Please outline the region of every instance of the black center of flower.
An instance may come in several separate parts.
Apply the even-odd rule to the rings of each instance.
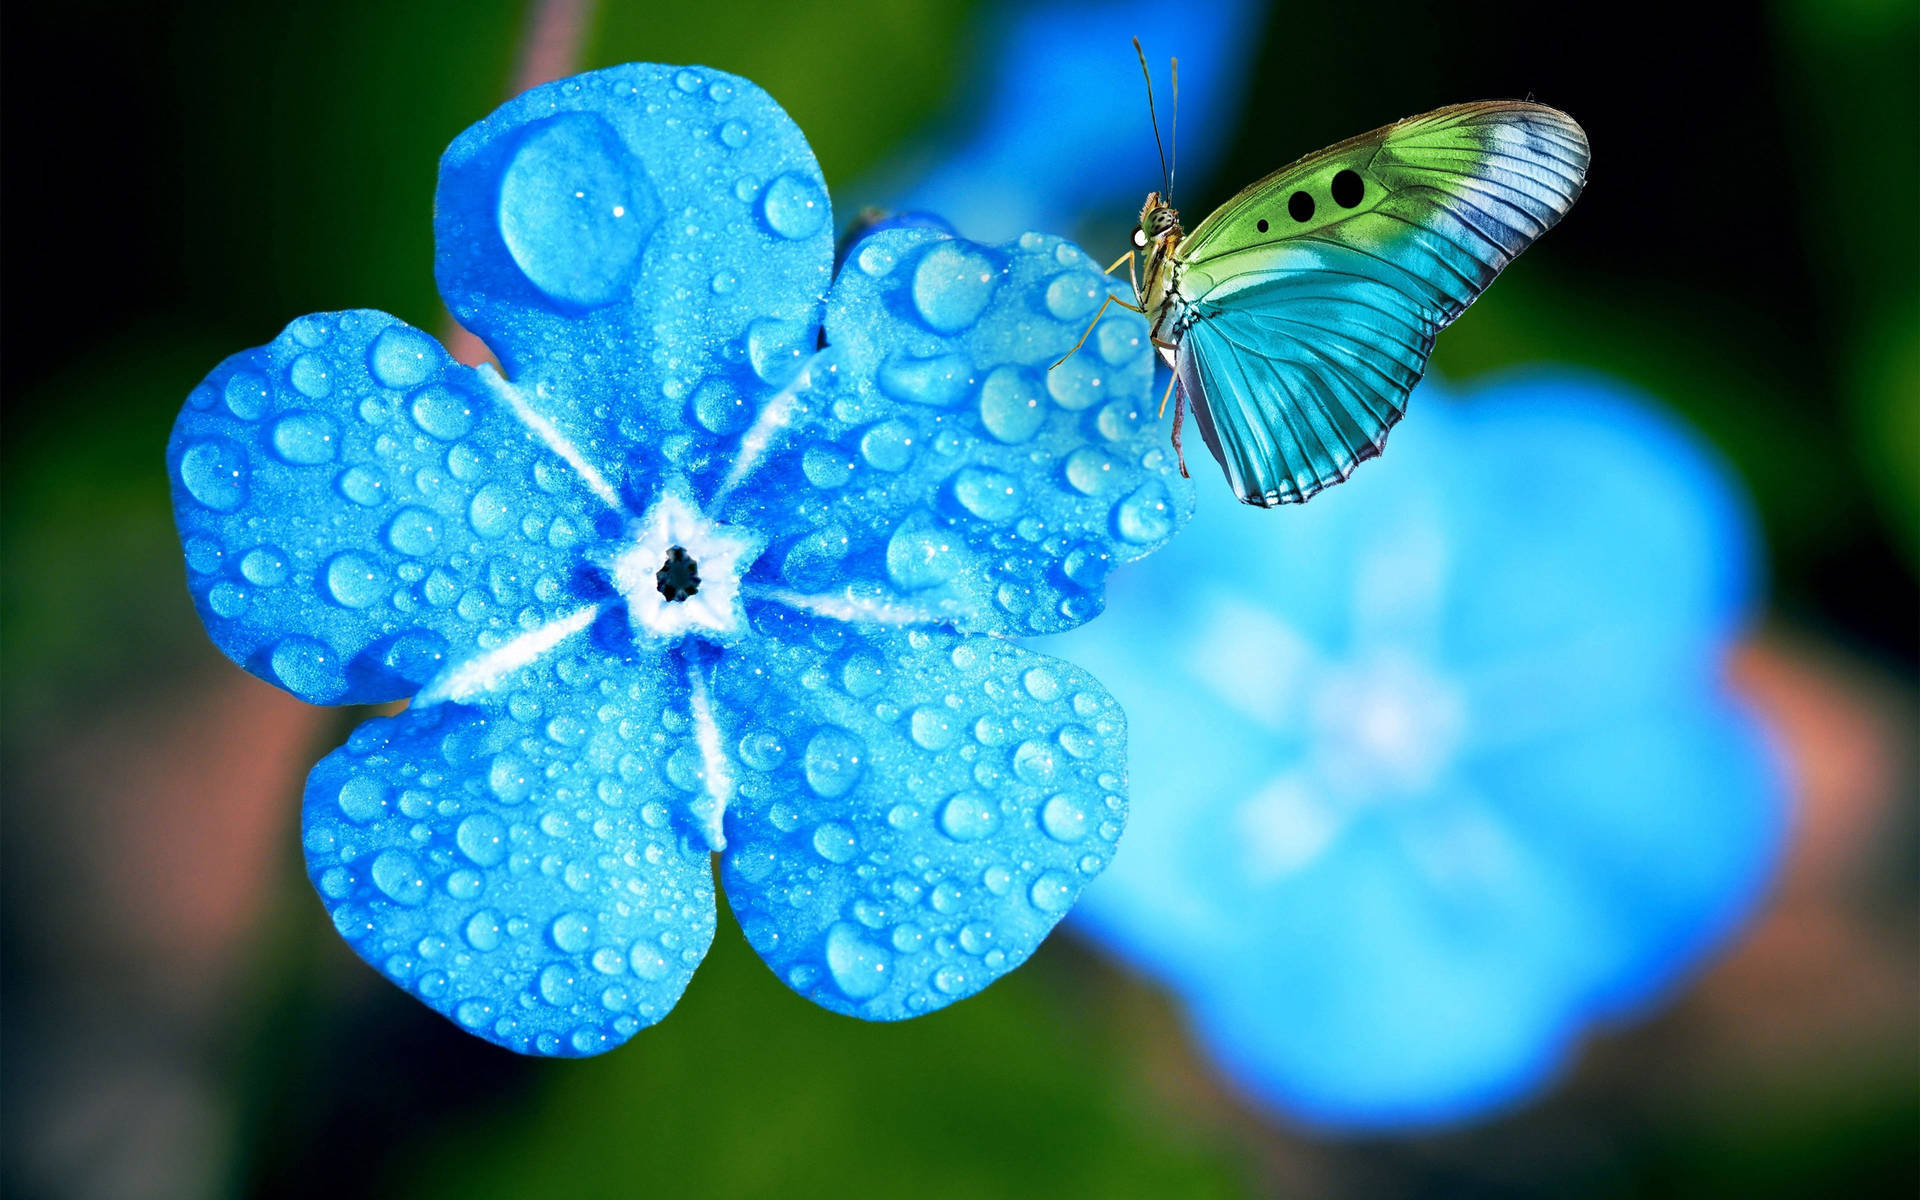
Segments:
[[[668,602],[683,602],[698,592],[700,582],[697,562],[681,546],[673,546],[668,551],[662,566],[656,574],[657,589]]]

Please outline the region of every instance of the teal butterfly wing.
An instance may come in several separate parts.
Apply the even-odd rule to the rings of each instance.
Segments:
[[[1466,308],[1504,267],[1566,214],[1583,187],[1588,161],[1587,137],[1571,117],[1530,102],[1488,102],[1455,106],[1413,117],[1314,154],[1248,187],[1210,216],[1176,247],[1172,334],[1175,371],[1204,438],[1241,500],[1263,506],[1304,501],[1379,453],[1427,364],[1436,334]]]

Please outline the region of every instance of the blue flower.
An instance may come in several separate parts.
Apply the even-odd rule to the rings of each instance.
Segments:
[[[313,315],[217,368],[188,398],[167,453],[192,594],[211,636],[236,663],[314,704],[413,701],[399,716],[368,721],[311,773],[303,826],[310,874],[338,929],[371,965],[467,1030],[523,1053],[600,1052],[667,1014],[709,945],[716,924],[711,852],[747,939],[788,986],[830,1009],[873,1019],[908,1018],[973,993],[1026,958],[1110,856],[1126,815],[1122,712],[1087,673],[1006,639],[1073,627],[1099,611],[1107,571],[1164,543],[1192,505],[1151,423],[1153,361],[1142,321],[1110,317],[1069,368],[1048,375],[1107,290],[1094,263],[1070,243],[1033,234],[996,249],[921,229],[887,229],[857,244],[837,281],[827,192],[808,146],[784,113],[752,83],[714,71],[629,64],[525,93],[458,138],[443,157],[435,217],[439,287],[453,313],[496,352],[503,369],[461,367],[428,335],[370,310]]]
[[[1610,383],[1544,372],[1511,378],[1457,404],[1428,382],[1383,463],[1282,521],[1214,493],[1174,548],[1119,581],[1100,624],[1048,642],[1098,671],[1131,714],[1135,818],[1124,854],[1082,905],[1086,932],[1173,986],[1222,1066],[1254,1095],[1321,1126],[1359,1128],[1436,1123],[1482,1113],[1535,1089],[1566,1059],[1583,1028],[1640,1010],[1737,928],[1775,866],[1782,830],[1781,780],[1762,731],[1725,689],[1721,665],[1751,593],[1753,526],[1726,473],[1693,439]]]
[[[1161,185],[1144,83],[1129,38],[1140,35],[1153,70],[1161,133],[1171,138],[1174,113],[1168,55],[1180,59],[1178,177],[1197,183],[1226,148],[1234,132],[1237,101],[1259,45],[1260,10],[1248,0],[1215,0],[1170,4],[1165,0],[1057,0],[1048,3],[995,5],[989,10],[978,39],[989,48],[962,93],[964,119],[922,146],[908,150],[859,189],[886,207],[936,211],[967,236],[996,241],[1029,229],[1075,230],[1083,220],[1105,214],[1107,227],[1123,229],[1137,216],[1141,198]]]

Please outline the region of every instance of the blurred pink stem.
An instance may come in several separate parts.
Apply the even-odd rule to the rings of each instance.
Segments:
[[[529,7],[519,58],[507,90],[507,98],[575,72],[593,16],[596,0],[535,0]],[[470,366],[496,361],[483,342],[448,316],[443,340],[453,358]]]

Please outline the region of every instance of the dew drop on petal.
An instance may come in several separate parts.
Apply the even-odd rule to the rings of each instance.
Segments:
[[[247,499],[249,478],[248,460],[245,451],[229,439],[216,437],[199,441],[189,446],[183,453],[179,468],[181,481],[191,496],[205,507],[222,512],[230,512],[239,508]]]
[[[797,240],[809,237],[824,226],[828,218],[828,204],[825,194],[813,180],[798,172],[787,172],[770,181],[763,191],[761,201],[763,218],[770,229],[784,238]]]
[[[986,795],[978,791],[966,790],[954,795],[942,806],[939,817],[940,828],[953,840],[961,842],[977,841],[992,834],[999,824],[1000,816],[997,808]]]
[[[859,926],[851,922],[841,921],[832,926],[828,932],[826,943],[826,960],[829,973],[836,986],[848,997],[856,1000],[873,998],[886,989],[892,974],[892,956],[889,951],[865,941]]]
[[[369,871],[376,888],[397,903],[416,907],[428,898],[428,884],[416,860],[404,851],[388,848],[376,856]]]

